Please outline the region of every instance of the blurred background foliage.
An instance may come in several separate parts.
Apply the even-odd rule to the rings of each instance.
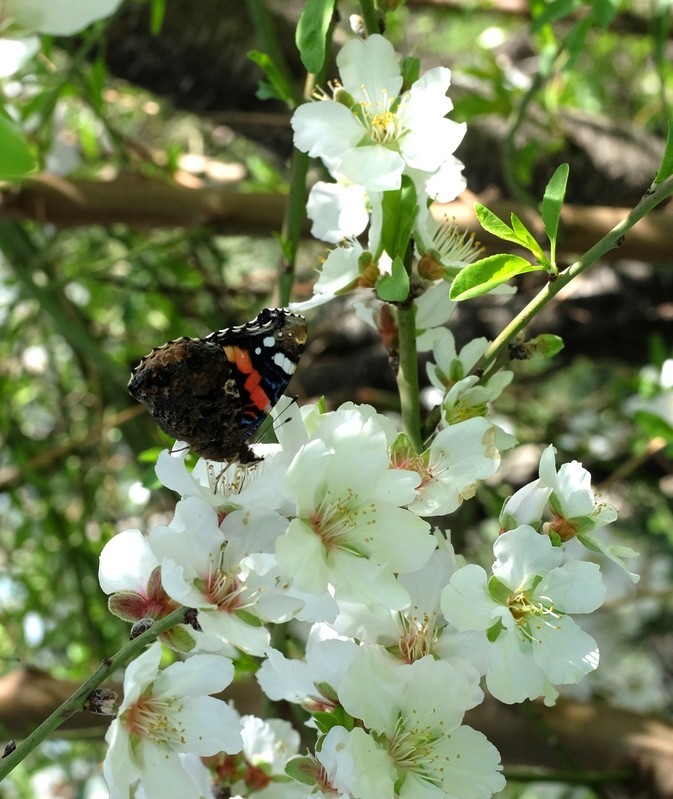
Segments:
[[[293,49],[293,32],[301,4],[127,0],[116,15],[73,38],[44,38],[42,51],[22,72],[3,82],[5,102],[39,160],[40,173],[22,184],[4,184],[0,209],[0,614],[0,655],[5,673],[35,667],[57,678],[79,680],[127,638],[126,625],[109,614],[97,580],[97,558],[104,543],[119,529],[152,527],[175,500],[155,488],[152,466],[157,449],[167,443],[153,421],[125,393],[130,369],[149,349],[177,336],[203,334],[250,318],[273,299],[284,250],[279,236],[290,176],[291,142],[287,106],[255,97],[262,73],[245,55],[252,48],[275,53],[300,94],[304,79]],[[529,201],[562,160],[571,164],[568,200],[590,215],[602,207],[634,204],[654,177],[673,100],[670,6],[667,2],[442,0],[410,3],[389,15],[387,33],[400,50],[421,55],[424,69],[440,63],[453,69],[454,118],[467,121],[469,132],[461,151],[471,192],[505,201]],[[667,568],[673,543],[673,411],[633,414],[635,399],[672,396],[660,369],[673,354],[673,224],[667,257],[631,257],[601,266],[535,325],[562,334],[567,348],[551,362],[514,363],[517,377],[496,408],[524,445],[556,444],[560,461],[580,459],[622,510],[621,531],[663,574],[634,588],[622,609],[650,601],[647,625],[635,625],[627,645],[646,646],[649,680],[662,688],[643,710],[672,714],[670,642],[673,628]],[[292,390],[304,398],[326,395],[330,404],[353,398],[395,410],[394,383],[383,348],[342,307],[328,307],[311,316],[311,343]],[[1,796],[50,796],[49,780],[69,786],[64,796],[105,795],[91,781],[102,750],[58,741],[42,749]],[[511,490],[535,477],[539,446],[505,462],[506,485],[491,486],[450,521],[454,538],[474,543]],[[461,306],[452,325],[460,341],[483,334],[492,337],[540,286],[538,277],[521,281],[517,298],[483,300]],[[296,298],[307,297],[322,248],[305,240],[300,250]],[[345,41],[350,7],[342,4],[336,40]],[[618,703],[619,692],[599,683],[595,691]],[[21,724],[4,712],[5,738]],[[54,761],[67,771],[42,770]],[[517,789],[510,795],[542,796]]]

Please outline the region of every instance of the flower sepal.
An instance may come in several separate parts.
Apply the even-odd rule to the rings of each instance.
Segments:
[[[111,613],[126,622],[133,623],[146,618],[157,618],[149,615],[145,612],[147,608],[147,599],[134,591],[128,590],[115,592],[108,599],[108,608]]]
[[[175,651],[183,653],[191,652],[196,646],[196,642],[195,638],[187,629],[184,625],[176,625],[160,635],[159,639],[169,647]]]
[[[403,80],[402,90],[405,91],[409,90],[414,83],[419,80],[420,74],[420,59],[413,56],[404,56],[400,63],[400,69]]]
[[[507,604],[511,594],[511,588],[509,587],[495,576],[494,575],[489,578],[487,585],[488,592],[493,600],[500,604]]]
[[[502,632],[503,632],[507,629],[501,619],[498,619],[491,627],[487,629],[486,634],[487,638],[490,643],[494,643],[498,638]]]
[[[288,761],[285,768],[286,774],[301,784],[312,786],[320,783],[320,778],[323,768],[317,760],[309,756],[296,756]]]
[[[624,558],[628,559],[637,558],[640,554],[629,546],[609,544],[608,543],[585,533],[578,533],[577,538],[582,545],[591,551],[603,554],[625,572],[632,582],[636,583],[640,581],[640,576],[636,573],[629,571],[623,561]]]
[[[354,719],[339,704],[330,711],[319,711],[312,714],[312,718],[317,728],[321,733],[325,734],[334,727],[342,727],[349,731],[353,729],[355,725]]]

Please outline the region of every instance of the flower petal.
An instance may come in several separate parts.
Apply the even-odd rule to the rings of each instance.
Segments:
[[[305,103],[297,108],[292,117],[291,124],[294,131],[294,144],[301,152],[306,152],[312,157],[332,159],[339,159],[346,150],[358,144],[367,131],[349,109],[340,103],[328,100]]]
[[[377,113],[377,104],[386,102],[386,107],[380,110],[387,110],[388,103],[397,97],[403,82],[397,57],[390,41],[379,34],[373,34],[365,40],[350,39],[337,55],[337,64],[343,86],[356,101],[368,105],[370,113]]]
[[[368,191],[386,191],[399,189],[401,184],[401,177],[404,170],[405,163],[400,154],[383,146],[373,144],[368,146],[352,147],[342,150],[340,164],[340,170],[349,179],[366,187]]]
[[[82,30],[87,27],[93,22],[113,14],[123,0],[10,0],[7,4],[10,8],[4,10],[22,27],[35,30],[41,33],[59,36],[67,36]]]

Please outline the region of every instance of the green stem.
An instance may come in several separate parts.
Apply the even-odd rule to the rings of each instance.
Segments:
[[[180,623],[184,623],[187,608],[181,607],[154,623],[151,628],[126,644],[112,657],[104,661],[89,679],[66,700],[20,744],[9,754],[0,760],[0,782],[31,752],[52,732],[58,728],[64,721],[75,713],[84,710],[87,699],[93,691],[118,670],[140,654],[147,644],[151,643],[163,632]]]
[[[415,306],[412,301],[397,307],[399,346],[399,366],[397,374],[397,383],[401,406],[401,412],[405,430],[415,451],[419,453],[422,451],[422,442],[421,433],[418,364],[416,344]]]
[[[472,369],[472,374],[479,374],[483,383],[498,371],[507,359],[506,347],[558,293],[576,277],[591,266],[609,251],[619,246],[622,239],[630,229],[656,207],[673,195],[673,175],[657,185],[653,184],[651,189],[626,217],[592,247],[578,260],[560,274],[556,280],[549,282],[527,306],[508,324],[488,347],[482,357]],[[424,438],[430,438],[441,418],[441,407],[436,407],[427,417],[424,427]]]
[[[306,217],[307,187],[307,179],[309,164],[308,154],[294,149],[292,157],[290,186],[285,216],[281,230],[281,238],[282,254],[279,270],[278,288],[279,296],[279,305],[286,307],[289,303],[295,279],[296,258]]]
[[[576,262],[559,274],[557,279],[549,282],[527,306],[510,322],[489,346],[480,360],[474,367],[473,372],[483,372],[483,378],[487,379],[494,372],[496,359],[514,337],[527,326],[530,322],[546,305],[553,298],[575,278],[585,271],[609,251],[619,246],[623,238],[634,225],[661,203],[673,195],[673,175],[653,188],[641,200],[629,214],[591,248]]]
[[[381,27],[379,15],[377,10],[376,3],[372,0],[360,0],[361,15],[364,23],[365,29],[368,35],[376,34],[381,32]]]
[[[288,306],[295,280],[296,259],[306,218],[307,186],[307,179],[310,160],[307,154],[294,149],[292,157],[288,201],[280,236],[282,255],[279,267],[278,296],[280,306]],[[330,60],[326,57],[322,68],[315,76],[309,75],[311,85],[324,85]],[[326,33],[325,52],[329,53],[332,40],[338,17],[333,15]]]

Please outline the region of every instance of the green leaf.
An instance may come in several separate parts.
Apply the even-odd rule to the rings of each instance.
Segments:
[[[260,99],[278,99],[286,103],[291,107],[294,107],[295,101],[293,97],[291,88],[281,72],[266,53],[256,50],[252,50],[247,52],[247,57],[261,68],[266,75],[267,81],[262,81],[256,95]]]
[[[326,56],[326,42],[329,26],[334,12],[335,0],[307,0],[299,19],[295,36],[295,41],[303,64],[307,71],[314,74],[319,73],[324,64]]]
[[[400,257],[395,257],[392,262],[392,273],[382,275],[376,283],[376,292],[379,298],[385,301],[392,302],[402,302],[408,298],[410,287],[409,276]]]
[[[488,641],[492,643],[496,641],[499,636],[502,632],[506,632],[505,626],[501,619],[498,619],[487,631],[487,637]]]
[[[591,4],[593,15],[598,25],[603,28],[607,28],[615,18],[619,12],[623,0],[592,0]]]
[[[586,17],[574,25],[564,39],[564,43],[568,56],[562,67],[563,74],[570,74],[574,68],[577,59],[579,55],[585,52],[585,41],[588,33],[595,28],[593,16],[589,13]]]
[[[658,72],[662,74],[667,59],[667,46],[671,24],[672,10],[670,0],[667,2],[661,2],[653,11],[650,22],[649,29],[652,42],[652,56]]]
[[[382,202],[382,223],[379,249],[376,254],[377,259],[384,249],[392,259],[399,257],[404,260],[417,215],[417,199],[415,187],[410,178],[403,176],[401,188],[397,190],[384,192]]]
[[[162,639],[166,641],[171,647],[181,652],[190,652],[196,646],[196,642],[192,634],[182,625],[178,625],[168,630],[162,635]]]
[[[260,618],[250,611],[241,608],[235,612],[238,619],[251,626],[252,627],[260,627],[264,625]]]
[[[515,213],[511,213],[512,228],[519,239],[523,247],[529,250],[536,258],[542,262],[547,260],[540,246],[534,237]]]
[[[89,100],[94,111],[99,115],[102,113],[103,101],[103,93],[108,77],[108,72],[105,60],[99,56],[91,65],[89,71],[90,80],[89,87]]]
[[[498,97],[484,97],[470,93],[464,96],[455,100],[452,115],[455,118],[469,120],[476,116],[491,113],[504,115],[510,112],[511,103],[507,103]]]
[[[652,439],[660,437],[669,443],[673,443],[673,427],[663,418],[660,415],[644,409],[642,409],[635,412],[633,417],[636,424]]]
[[[37,163],[23,134],[22,130],[17,126],[5,115],[4,111],[0,111],[0,180],[7,181],[18,180],[37,170]]]
[[[164,20],[166,8],[166,0],[151,0],[150,19],[150,32],[153,36],[157,36],[160,34]]]
[[[317,711],[312,714],[313,720],[321,733],[326,733],[335,726],[341,726],[349,730],[353,729],[354,724],[353,719],[341,706],[337,706],[330,711]]]
[[[479,203],[475,203],[475,213],[483,229],[490,233],[498,238],[518,244],[521,244],[521,240],[514,230],[510,227],[491,211]]]
[[[324,698],[336,705],[338,702],[338,695],[330,683],[323,681],[319,682],[313,682],[320,695]]]
[[[574,12],[581,3],[580,0],[553,0],[544,5],[542,13],[535,15],[531,25],[532,32],[539,32],[544,25],[551,24],[565,18]]]
[[[655,178],[655,183],[660,183],[673,174],[673,120],[668,120],[667,135],[664,153],[660,167]]]
[[[542,203],[541,214],[547,235],[552,247],[552,261],[553,261],[562,206],[565,196],[569,172],[569,165],[565,162],[557,168],[546,186]]]
[[[538,264],[533,264],[521,257],[508,254],[497,254],[480,260],[462,269],[451,285],[450,298],[456,301],[469,299],[486,293],[499,285],[516,276],[527,272],[538,271],[544,268]]]
[[[625,572],[632,582],[636,583],[640,580],[640,576],[636,573],[629,571],[623,561],[624,558],[629,559],[638,557],[639,553],[631,548],[623,545],[611,545],[588,534],[584,534],[578,533],[577,538],[579,542],[591,551],[598,552],[607,557],[621,569]]]

